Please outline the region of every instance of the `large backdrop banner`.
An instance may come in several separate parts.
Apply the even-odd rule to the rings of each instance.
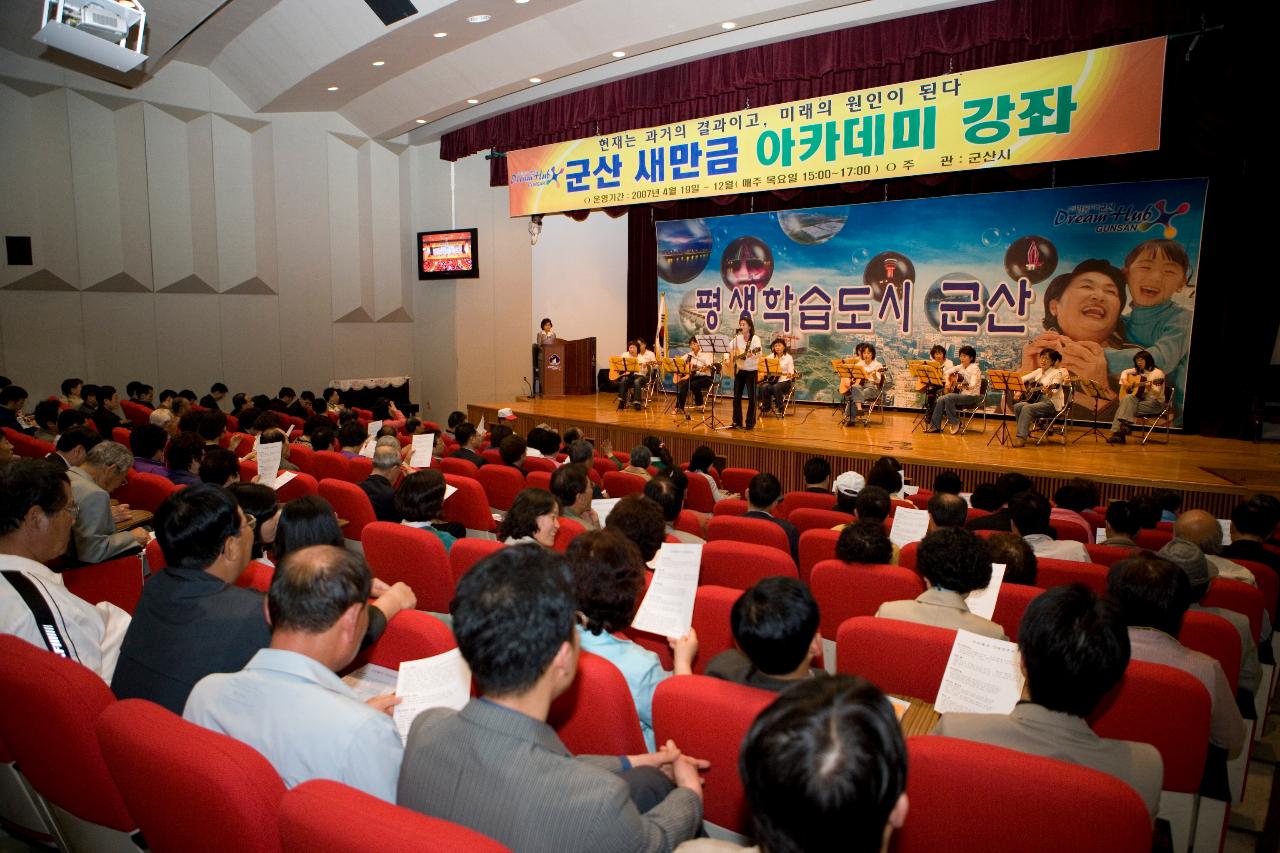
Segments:
[[[1189,179],[908,200],[656,223],[659,292],[669,309],[668,347],[672,355],[685,350],[692,334],[734,334],[741,315],[749,313],[764,344],[779,336],[790,344],[800,374],[796,399],[825,402],[837,399],[837,380],[829,361],[851,355],[857,342],[872,342],[888,371],[888,406],[923,406],[907,365],[941,344],[954,361],[961,345],[975,346],[982,369],[1034,370],[1041,348],[1057,348],[1072,374],[1118,390],[1117,378],[1141,348],[1149,351],[1174,386],[1180,419],[1185,390],[1207,180]],[[1093,415],[1093,401],[1075,413]],[[1101,407],[1100,416],[1109,417],[1112,404]]]
[[[807,186],[1075,159],[1159,148],[1165,45],[1164,37],[1154,39],[735,112],[660,126],[521,149],[507,153],[510,215],[514,216]]]

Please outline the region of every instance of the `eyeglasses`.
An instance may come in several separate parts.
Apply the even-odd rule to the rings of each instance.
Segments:
[[[255,516],[246,514],[244,517],[245,519],[244,527],[247,527],[251,531],[255,530],[257,524],[257,520]]]
[[[77,517],[79,512],[79,507],[77,503],[71,502],[60,509],[66,511],[73,519]]]

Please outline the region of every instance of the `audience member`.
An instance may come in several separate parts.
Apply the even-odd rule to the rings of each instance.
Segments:
[[[799,565],[799,532],[795,525],[785,519],[772,515],[782,497],[782,489],[780,481],[773,474],[761,472],[755,475],[749,483],[747,494],[749,509],[743,517],[761,519],[774,523],[782,529],[788,538],[791,558],[795,564]]]
[[[998,477],[994,485],[994,500],[998,500],[998,505],[991,506],[984,495],[980,498],[976,488],[970,505],[983,509],[990,507],[989,514],[969,521],[965,526],[970,530],[992,530],[1011,531],[1010,513],[1008,507],[1009,500],[1015,495],[1033,488],[1032,482],[1024,475],[1014,472],[1008,472]],[[982,504],[976,501],[981,500]]]
[[[713,503],[726,498],[735,498],[739,496],[734,493],[722,492],[715,478],[711,473],[715,460],[715,453],[711,448],[705,445],[700,445],[694,451],[689,460],[687,472],[690,477],[697,475],[705,478],[711,490]]]
[[[457,435],[457,429],[462,423],[467,422],[467,415],[463,412],[455,410],[448,415],[446,422],[445,437],[460,444],[463,443]]]
[[[169,436],[162,427],[147,424],[133,428],[130,437],[130,447],[134,457],[133,468],[137,471],[167,478],[167,471],[164,459],[164,452]]]
[[[68,559],[85,563],[100,563],[119,556],[135,553],[149,541],[149,534],[140,527],[118,532],[116,522],[129,517],[128,504],[111,505],[110,494],[126,482],[134,458],[129,450],[116,442],[105,441],[97,444],[88,452],[82,465],[68,469],[71,490],[78,509],[74,519],[71,541],[67,553]]]
[[[1161,511],[1160,522],[1173,522],[1177,520],[1182,501],[1182,497],[1178,492],[1167,489],[1157,489],[1152,496],[1160,507]]]
[[[1237,505],[1232,511],[1230,528],[1231,544],[1222,548],[1221,555],[1229,559],[1260,562],[1280,573],[1280,555],[1267,549],[1264,544],[1273,533],[1280,522],[1280,513],[1275,505],[1275,499],[1265,495],[1256,495]]]
[[[836,477],[832,486],[832,491],[836,497],[835,510],[853,516],[856,512],[856,505],[859,494],[866,486],[865,478],[857,472],[850,470],[843,473]]]
[[[811,668],[810,664],[822,651],[822,640],[819,630],[819,608],[808,588],[797,579],[777,576],[762,578],[735,601],[729,618],[736,648],[719,653],[706,666],[706,675],[779,693],[796,682],[825,675],[822,671]]]
[[[891,498],[902,498],[903,477],[899,469],[891,462],[886,459],[882,459],[873,464],[866,477],[867,486],[876,486],[885,490]]]
[[[81,393],[83,385],[83,381],[79,378],[67,378],[62,381],[60,385],[60,395],[57,399],[62,403],[69,406],[74,409],[78,409],[83,403]]]
[[[55,452],[46,455],[45,459],[65,471],[83,464],[89,451],[102,442],[103,438],[94,430],[87,426],[79,426],[68,429],[61,433],[55,447]]]
[[[1134,539],[1142,527],[1132,504],[1124,500],[1113,500],[1107,506],[1105,516],[1105,538],[1101,544],[1108,546],[1136,549],[1139,547]]]
[[[238,482],[226,487],[227,491],[247,518],[251,518],[254,537],[251,559],[272,566],[267,554],[273,546],[283,508],[277,499],[275,489],[259,483],[242,483]]]
[[[835,548],[836,557],[844,562],[874,565],[894,565],[895,554],[893,544],[889,539],[883,524],[878,522],[857,520],[845,526],[841,532]]]
[[[1210,744],[1234,757],[1244,747],[1246,729],[1232,690],[1218,661],[1200,652],[1185,648],[1178,639],[1184,616],[1190,602],[1190,583],[1185,573],[1168,561],[1147,552],[1115,563],[1108,572],[1108,593],[1119,605],[1128,628],[1132,659],[1171,666],[1189,673],[1204,685],[1211,699]]]
[[[272,428],[263,431],[259,434],[255,447],[269,444],[278,443],[282,445],[279,467],[279,471],[291,471],[296,472],[301,469],[290,460],[290,443],[287,439],[285,431],[278,428]],[[239,443],[240,436],[233,436],[227,448],[234,450]],[[246,458],[256,458],[256,449]]]
[[[96,384],[84,383],[81,390],[82,403],[79,410],[91,419],[99,404],[99,397],[100,389]]]
[[[58,424],[59,415],[61,411],[61,404],[56,400],[42,400],[36,404],[32,414],[32,420],[35,425],[34,438],[50,444],[54,444],[60,431]]]
[[[369,437],[367,430],[354,420],[341,425],[337,434],[337,440],[340,447],[340,453],[347,458],[355,458],[361,455],[360,451]]]
[[[490,449],[500,450],[502,441],[507,437],[513,434],[511,427],[504,423],[496,423],[489,427]]]
[[[177,485],[196,485],[200,483],[199,472],[206,445],[197,433],[181,432],[168,443],[165,451],[166,469],[166,476]]]
[[[517,494],[512,506],[499,524],[496,533],[498,539],[509,545],[529,543],[541,545],[549,549],[553,547],[559,528],[559,508],[556,498],[546,490],[535,488],[525,488]]]
[[[499,452],[502,463],[523,473],[523,463],[527,453],[527,445],[525,440],[515,435],[509,435],[502,440]]]
[[[930,516],[929,531],[941,528],[964,528],[967,521],[968,505],[957,493],[936,491],[929,499],[927,507]]]
[[[455,427],[455,438],[459,445],[458,449],[451,454],[452,457],[466,460],[479,467],[483,466],[486,461],[480,452],[483,441],[483,437],[479,433],[474,425],[464,421]]]
[[[1018,641],[1025,682],[1023,698],[1010,714],[951,713],[943,715],[934,733],[981,742],[1081,765],[1112,775],[1129,784],[1143,799],[1153,820],[1156,814],[1163,785],[1163,763],[1159,753],[1151,744],[1101,738],[1091,729],[1087,719],[1124,674],[1130,657],[1130,640],[1119,609],[1112,601],[1100,598],[1084,586],[1077,584],[1048,589],[1030,602],[1020,624]]]
[[[1037,556],[1026,540],[1014,533],[995,532],[985,538],[990,559],[993,564],[1002,564],[1006,567],[1002,582],[1034,586],[1036,582],[1037,570]]]
[[[26,389],[16,385],[11,384],[0,389],[0,428],[7,428],[30,435],[34,430],[30,424],[25,422],[25,416],[23,412],[28,396]]]
[[[659,473],[663,473],[676,467],[670,452],[659,437],[652,435],[647,435],[641,443],[650,451],[651,459],[650,463]]]
[[[655,501],[640,494],[632,494],[620,499],[607,516],[605,524],[606,529],[618,530],[637,546],[645,563],[651,563],[664,541],[666,525],[662,510]]]
[[[1053,529],[1050,522],[1051,510],[1049,502],[1044,496],[1033,490],[1019,492],[1011,498],[1008,505],[1011,529],[1028,543],[1039,558],[1057,559],[1081,562],[1092,562],[1084,543],[1073,540],[1055,540]]]
[[[558,468],[551,476],[550,489],[560,504],[562,517],[575,520],[588,530],[599,530],[600,526],[598,514],[591,506],[593,492],[586,466],[570,463]]]
[[[629,464],[622,469],[623,473],[633,474],[640,477],[646,481],[650,479],[651,475],[648,469],[652,461],[651,451],[642,444],[634,447],[630,450]]]
[[[662,512],[665,523],[665,536],[669,536],[684,544],[703,544],[706,540],[699,535],[679,529],[675,525],[684,507],[687,484],[687,476],[684,471],[678,468],[673,468],[661,476],[653,478],[645,484],[643,494],[658,505]]]
[[[804,492],[826,493],[830,491],[831,465],[825,458],[816,456],[808,459],[804,464],[803,473],[805,483]]]
[[[941,472],[935,476],[932,489],[935,494],[944,494],[959,495],[963,487],[960,475],[954,470],[949,469]]]
[[[209,393],[200,399],[200,405],[212,411],[220,411],[220,402],[225,396],[229,390],[227,386],[220,382],[215,382],[211,387]]]
[[[895,601],[882,604],[876,615],[883,617],[954,629],[963,629],[995,639],[1008,640],[1000,625],[969,612],[965,599],[969,592],[986,588],[991,581],[991,563],[985,543],[969,531],[954,529],[941,529],[928,534],[920,543],[917,556],[917,570],[931,586],[913,601]]]
[[[998,491],[993,483],[982,483],[976,486],[969,499],[969,504],[972,508],[982,510],[989,513],[999,510],[1003,504]]]
[[[112,436],[115,428],[123,425],[123,421],[120,415],[120,409],[118,393],[114,386],[104,385],[99,388],[99,405],[90,416],[99,432],[104,438]]]
[[[362,557],[340,548],[318,545],[293,552],[274,572],[267,601],[271,630],[269,647],[258,650],[240,672],[209,674],[194,686],[184,708],[185,719],[249,744],[270,762],[289,788],[311,779],[331,779],[394,803],[403,749],[389,710],[400,701],[390,693],[362,702],[336,674],[354,659],[368,626],[372,576]]]
[[[1161,520],[1162,512],[1159,501],[1151,495],[1136,495],[1131,497],[1128,502],[1137,519],[1141,529],[1156,529]]]
[[[1220,555],[1222,549],[1223,535],[1222,527],[1214,516],[1206,511],[1195,509],[1183,513],[1173,524],[1174,536],[1187,540],[1198,547],[1205,555],[1207,560],[1216,570],[1218,576],[1256,586],[1257,582],[1253,574],[1246,568]]]
[[[220,486],[227,486],[240,481],[240,460],[234,452],[220,448],[211,448],[204,452],[200,460],[198,471],[200,482]]]
[[[129,613],[106,601],[95,606],[68,591],[61,577],[45,565],[65,553],[78,510],[66,472],[48,461],[32,459],[18,459],[0,467],[0,593],[0,630],[80,663],[110,682],[116,668],[120,645],[130,621]]]
[[[396,488],[403,474],[401,455],[398,442],[393,447],[380,445],[376,447],[372,462],[372,470],[368,478],[356,485],[368,496],[377,520],[396,523],[403,519],[396,507]]]
[[[426,468],[414,472],[403,478],[394,496],[396,513],[401,517],[403,524],[430,532],[439,538],[447,553],[459,538],[464,538],[467,533],[463,524],[446,522],[442,517],[446,488],[444,476],[438,469]]]
[[[531,547],[506,548],[481,561],[459,581],[454,607],[454,633],[480,695],[459,712],[436,708],[418,715],[410,730],[398,787],[400,805],[478,830],[512,849],[534,853],[656,851],[669,849],[699,832],[702,816],[701,783],[697,770],[706,764],[683,754],[669,741],[660,752],[633,756],[572,756],[545,721],[553,700],[572,685],[579,653],[575,601],[568,567],[560,555]],[[672,786],[657,768],[665,766],[676,784]]]
[[[635,704],[646,745],[650,751],[655,750],[652,701],[656,686],[673,673],[664,669],[656,653],[618,635],[630,626],[645,589],[645,564],[636,545],[616,530],[593,530],[578,536],[569,546],[566,557],[573,573],[575,595],[581,619],[577,630],[581,649],[599,655],[614,664],[625,678]],[[691,628],[686,636],[667,638],[673,652],[674,675],[690,675],[698,646],[696,632]]]
[[[887,521],[892,506],[890,493],[882,487],[869,484],[858,493],[855,503],[855,512],[858,520],[863,521],[883,523]]]

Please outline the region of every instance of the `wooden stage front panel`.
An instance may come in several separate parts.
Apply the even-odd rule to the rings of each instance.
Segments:
[[[840,427],[839,412],[830,405],[796,404],[786,419],[762,418],[753,431],[714,431],[663,411],[667,401],[661,394],[655,397],[650,411],[616,410],[616,395],[604,393],[588,396],[470,404],[469,420],[495,423],[497,408],[511,406],[518,418],[512,425],[520,436],[543,421],[560,431],[576,426],[591,438],[610,440],[614,450],[626,452],[649,434],[659,435],[678,463],[686,461],[697,446],[704,444],[727,457],[729,465],[776,473],[786,491],[803,487],[803,463],[814,454],[828,458],[835,473],[853,468],[865,474],[873,460],[885,454],[899,458],[910,481],[928,489],[937,473],[947,469],[960,471],[966,492],[1011,470],[1027,474],[1048,496],[1070,477],[1085,477],[1097,483],[1104,501],[1156,489],[1171,489],[1184,495],[1184,508],[1203,508],[1225,518],[1240,498],[1263,490],[1280,496],[1280,445],[1174,434],[1166,445],[1162,430],[1144,447],[1132,435],[1126,445],[1109,445],[1091,435],[1074,442],[1088,427],[1071,424],[1065,443],[1056,435],[1041,445],[1019,448],[987,442],[1002,421],[998,418],[976,419],[970,432],[959,436],[912,431],[918,415],[903,410],[877,414],[870,426]],[[717,416],[730,421],[730,401],[724,398],[717,405]]]

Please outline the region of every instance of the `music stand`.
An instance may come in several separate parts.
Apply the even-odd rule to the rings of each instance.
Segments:
[[[831,359],[831,365],[838,378],[850,380],[850,389],[866,381],[868,377],[861,364],[855,363],[848,363],[840,359]],[[842,413],[841,417],[847,426],[849,419],[844,413],[847,403],[842,397],[837,403],[838,407],[837,411]]]
[[[618,376],[618,381],[625,381],[632,374],[640,372],[640,362],[638,358],[627,356],[609,356],[610,371]]]
[[[1099,411],[1103,402],[1109,402],[1109,389],[1096,381],[1082,378],[1071,379],[1075,393],[1081,394],[1093,400],[1093,421],[1090,428],[1074,439],[1071,443],[1075,443],[1087,436],[1094,435],[1095,442],[1106,439],[1099,427]],[[1064,418],[1064,435],[1066,426]]]
[[[673,377],[673,382],[677,387],[681,381],[688,381],[690,375],[688,367],[688,357],[673,357],[663,356],[658,361],[660,373],[660,382],[663,373],[670,373]],[[667,405],[664,409],[664,414],[673,409],[674,403],[673,398],[668,398]],[[663,387],[664,395],[667,391]]]
[[[1019,372],[1006,370],[988,370],[987,375],[989,389],[996,390],[1003,392],[1006,405],[1011,411],[1012,406],[1009,402],[1012,393],[1020,393],[1026,391]],[[994,440],[1003,445],[1011,441],[1008,425],[1008,418],[1003,418],[999,427],[988,441],[988,447]]]
[[[908,363],[908,368],[910,375],[916,378],[918,382],[941,389],[946,385],[940,367],[934,360],[913,360]],[[927,405],[917,418],[912,429],[913,434],[917,429],[928,426],[927,417],[929,412]],[[927,387],[924,393],[928,394]]]

